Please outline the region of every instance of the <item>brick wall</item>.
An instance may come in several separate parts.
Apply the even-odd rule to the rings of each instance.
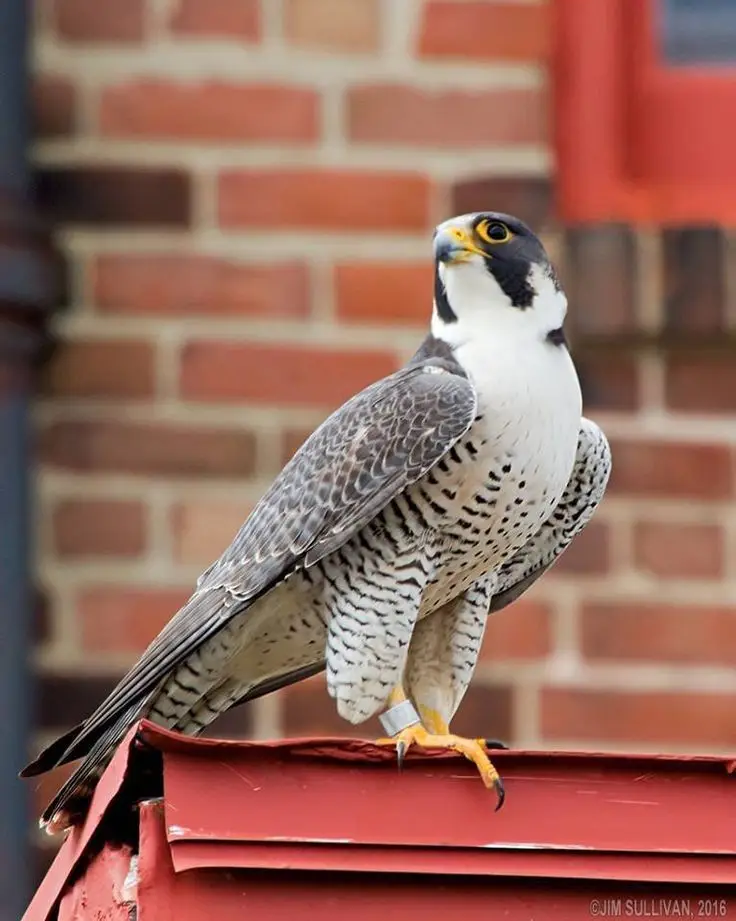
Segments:
[[[540,2],[404,0],[47,0],[38,4],[35,47],[38,191],[41,204],[56,221],[69,264],[70,308],[59,324],[60,343],[46,375],[39,407],[39,720],[45,737],[87,714],[186,597],[200,571],[223,549],[261,492],[309,430],[346,396],[404,361],[420,339],[430,306],[429,230],[435,222],[461,210],[491,208],[516,212],[539,228],[561,266],[572,304],[571,324],[589,412],[610,432],[617,462],[609,496],[596,521],[548,578],[490,625],[476,681],[457,720],[457,730],[495,735],[521,745],[724,751],[736,745],[736,517],[733,506],[736,373],[726,336],[736,268],[731,240],[716,229],[560,228],[551,217],[547,6]],[[346,731],[318,679],[227,716],[215,730],[257,735]]]

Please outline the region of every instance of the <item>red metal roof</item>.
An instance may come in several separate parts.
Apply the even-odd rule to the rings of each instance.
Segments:
[[[268,917],[284,917],[295,899],[314,899],[324,918],[324,901],[361,918],[360,895],[389,917],[414,904],[425,889],[435,893],[434,909],[472,907],[473,898],[507,899],[510,918],[557,917],[570,921],[599,893],[634,892],[634,884],[699,895],[736,882],[736,801],[731,760],[723,758],[581,753],[497,751],[493,757],[507,785],[507,801],[501,812],[469,763],[454,754],[409,752],[404,770],[398,773],[392,752],[363,741],[339,739],[288,740],[270,743],[191,740],[143,722],[132,730],[100,782],[85,824],[71,833],[25,915],[24,921],[127,916],[129,896],[137,906],[139,919],[241,918],[244,908]],[[112,819],[146,756],[145,748],[159,752],[164,797],[142,803],[139,813],[139,842],[114,843],[120,837]],[[378,907],[387,891],[393,894],[383,909]],[[83,913],[97,904],[98,914]]]

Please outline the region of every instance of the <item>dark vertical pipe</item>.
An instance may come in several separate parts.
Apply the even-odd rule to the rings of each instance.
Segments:
[[[0,920],[15,921],[21,916],[30,894],[29,806],[26,786],[18,781],[17,773],[29,749],[30,702],[29,651],[30,646],[29,501],[29,473],[28,390],[23,351],[17,338],[21,330],[6,322],[0,346],[0,537],[0,710],[3,716],[0,737]],[[3,239],[12,244],[18,216],[29,187],[26,160],[28,137],[28,114],[26,80],[28,3],[24,0],[3,0],[0,4],[0,146],[0,195],[3,201]],[[11,246],[0,261],[0,267],[14,265],[10,278],[0,284],[5,290],[6,311],[10,314],[10,304],[21,306],[24,292],[12,290],[23,281]]]
[[[30,541],[32,467],[29,424],[33,371],[43,344],[45,323],[58,298],[57,263],[48,235],[34,215],[30,199],[31,179],[28,158],[29,129],[28,32],[30,3],[26,0],[0,0],[0,263],[0,921],[18,921],[29,898],[32,881],[28,788],[16,776],[28,756],[32,715],[32,683],[29,675],[32,619]]]

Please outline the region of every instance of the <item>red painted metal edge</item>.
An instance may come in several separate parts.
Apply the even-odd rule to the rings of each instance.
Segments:
[[[102,821],[110,805],[120,790],[130,765],[132,747],[139,728],[137,725],[131,728],[99,782],[92,799],[84,823],[72,829],[61,846],[51,866],[25,912],[22,921],[44,921],[55,914],[58,903],[67,881],[75,870],[84,855],[92,837]]]
[[[736,882],[736,801],[731,758],[590,753],[498,751],[493,756],[507,783],[508,801],[500,813],[470,764],[454,754],[410,752],[403,772],[397,772],[392,753],[367,742],[348,739],[296,739],[269,743],[190,739],[143,722],[131,731],[99,783],[86,822],[70,835],[25,915],[23,921],[53,921],[63,896],[63,913],[81,904],[79,892],[68,894],[69,881],[83,870],[82,859],[93,859],[78,885],[92,885],[89,872],[97,872],[95,885],[119,886],[120,863],[91,851],[93,834],[99,845],[115,837],[113,828],[106,829],[113,803],[130,794],[126,780],[137,780],[151,770],[150,747],[162,753],[164,802],[143,802],[139,811],[138,920],[195,917],[191,912],[179,916],[172,908],[192,877],[210,881],[244,872],[259,893],[253,904],[266,897],[252,875],[268,872],[309,877],[305,891],[325,894],[313,876],[380,874],[381,886],[403,887],[405,877],[443,879],[480,877],[501,891],[510,878],[525,878],[528,885],[555,885],[579,879],[668,883],[690,881],[704,884]],[[346,888],[346,904],[352,904],[354,885]],[[230,895],[222,895],[224,907],[231,911]]]
[[[618,880],[650,883],[735,884],[736,876],[733,856],[678,855],[604,852],[590,853],[580,850],[540,850],[532,861],[524,850],[403,847],[399,861],[394,849],[380,846],[286,843],[218,842],[178,842],[173,854],[176,872],[210,869],[230,869],[329,872],[355,872],[395,876],[401,872],[436,877],[448,875],[542,879]]]
[[[134,910],[137,921],[241,921],[245,918],[262,918],[284,921],[313,912],[325,921],[374,921],[378,912],[383,921],[406,921],[413,918],[454,917],[472,912],[479,917],[502,917],[515,921],[576,921],[593,917],[663,917],[667,916],[728,917],[736,907],[732,887],[700,883],[696,888],[679,878],[672,883],[642,883],[633,888],[626,878],[618,880],[603,877],[589,880],[562,875],[557,879],[536,880],[509,872],[483,878],[443,870],[429,879],[424,873],[411,871],[366,879],[366,875],[330,863],[327,872],[304,872],[287,863],[275,870],[270,866],[249,870],[228,867],[225,871],[197,866],[183,872],[174,871],[160,802],[142,802],[140,809],[140,852],[136,863],[131,863],[129,852],[104,848],[65,897],[62,906],[74,913],[61,915],[60,921],[122,920]]]

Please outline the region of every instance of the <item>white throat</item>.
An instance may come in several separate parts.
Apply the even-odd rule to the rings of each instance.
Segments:
[[[439,270],[449,304],[457,319],[453,322],[446,322],[439,314],[435,302],[431,326],[433,335],[454,347],[477,340],[490,343],[532,342],[545,340],[549,332],[562,326],[567,312],[567,298],[541,266],[532,266],[529,281],[535,293],[531,306],[524,308],[515,307],[493,277],[478,258],[467,262],[449,267],[441,264]]]
[[[525,414],[532,405],[554,414],[561,412],[578,424],[582,409],[580,389],[575,369],[567,348],[553,344],[547,338],[549,332],[562,326],[567,308],[566,296],[540,267],[534,269],[530,280],[536,293],[531,305],[524,309],[514,307],[507,296],[481,264],[466,263],[444,270],[445,289],[449,304],[458,320],[447,323],[439,314],[435,303],[431,327],[433,335],[451,346],[457,359],[473,381],[481,399],[500,400],[514,414]]]

